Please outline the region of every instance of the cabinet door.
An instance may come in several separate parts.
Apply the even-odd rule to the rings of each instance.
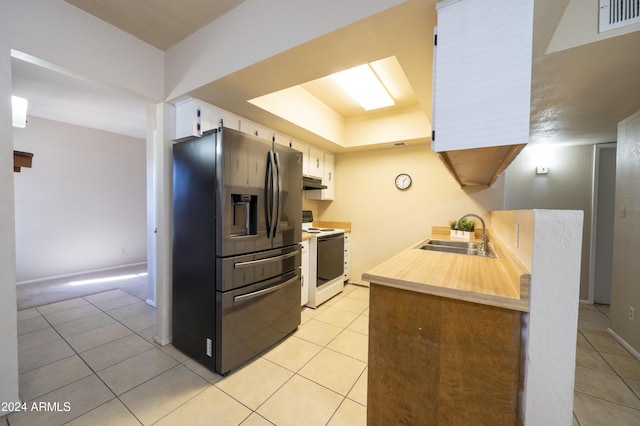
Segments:
[[[322,190],[322,199],[327,200],[334,200],[334,180],[335,176],[334,167],[334,155],[330,153],[324,153],[324,159],[323,184],[327,186],[328,189]]]
[[[514,0],[497,2],[493,0],[478,0],[474,1],[440,2],[436,4],[438,16],[437,41],[434,51],[433,129],[435,133],[431,148],[436,152],[528,143],[529,132],[531,72],[532,56],[533,0]]]
[[[309,147],[309,175],[314,177],[323,178],[324,164],[324,151],[320,150],[313,147]]]
[[[334,165],[334,154],[325,152],[323,155],[323,172],[322,183],[328,188],[321,190],[309,190],[305,191],[305,196],[307,199],[320,200],[334,200],[334,184],[335,180]]]
[[[301,242],[302,249],[301,252],[301,307],[308,303],[309,295],[309,264],[310,260],[309,258],[310,254],[309,250],[310,246],[309,240],[305,240]]]
[[[295,140],[291,140],[289,145],[290,147],[299,151],[303,153],[303,172],[302,170],[303,175],[309,175],[309,146],[301,142]]]
[[[242,119],[240,123],[240,131],[256,136],[263,139],[271,141],[274,134],[265,127],[246,119]]]
[[[278,133],[275,133],[274,135],[274,139],[275,143],[283,146],[290,147],[290,138]]]
[[[173,140],[180,140],[194,136],[201,136],[202,132],[201,127],[201,111],[199,103],[198,103],[192,99],[189,99],[184,101],[174,104],[173,109]]]

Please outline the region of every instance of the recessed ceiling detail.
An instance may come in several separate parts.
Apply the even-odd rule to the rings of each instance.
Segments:
[[[359,139],[366,138],[366,129],[380,129],[382,122],[388,123],[389,117],[394,117],[403,123],[403,128],[396,130],[395,135],[402,133],[412,140],[427,139],[431,131],[430,123],[425,114],[415,113],[420,109],[417,98],[396,57],[393,56],[362,65],[370,67],[394,101],[394,105],[377,110],[366,111],[337,83],[332,74],[315,80],[252,99],[248,102],[270,113],[308,130],[336,144],[346,148],[357,146],[362,143]],[[389,135],[376,130],[376,135],[369,136],[369,140],[374,139],[378,143],[388,143],[394,139],[388,140]],[[362,123],[372,124],[367,126]]]

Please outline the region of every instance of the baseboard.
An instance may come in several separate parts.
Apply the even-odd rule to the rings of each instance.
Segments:
[[[607,328],[608,333],[617,341],[638,360],[640,361],[640,353],[636,350],[630,345],[621,337],[617,334],[610,328]]]
[[[15,284],[19,285],[30,284],[35,283],[57,279],[66,278],[95,273],[126,268],[130,267],[146,265],[148,262],[139,262],[135,263],[120,265],[97,269],[85,271],[59,275],[44,277],[36,279],[30,280],[20,281]]]
[[[361,282],[355,281],[350,279],[348,282],[350,284],[363,287],[369,287],[369,283],[367,282]]]

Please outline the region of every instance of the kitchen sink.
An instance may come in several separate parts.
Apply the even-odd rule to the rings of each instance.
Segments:
[[[425,242],[420,244],[416,249],[431,251],[435,251],[485,257],[494,258],[497,257],[489,245],[484,253],[480,252],[481,243],[462,241],[438,240],[430,239]]]

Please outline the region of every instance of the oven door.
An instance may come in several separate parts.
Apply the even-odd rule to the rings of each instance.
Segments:
[[[216,292],[216,348],[215,359],[217,372],[223,374],[245,363],[279,341],[297,328],[301,324],[300,290],[301,284],[299,271],[293,271],[280,276],[235,290],[224,292]]]
[[[341,233],[317,237],[317,268],[316,287],[320,287],[325,284],[344,274],[344,233]]]

